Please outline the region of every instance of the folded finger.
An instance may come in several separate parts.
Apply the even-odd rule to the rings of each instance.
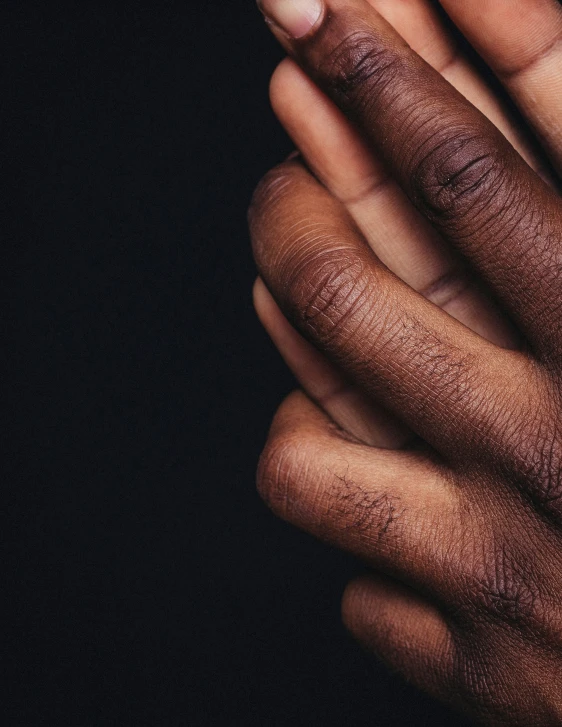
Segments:
[[[450,530],[455,527],[456,494],[436,467],[423,454],[377,449],[350,441],[335,429],[329,418],[301,393],[297,392],[286,400],[276,415],[258,468],[258,488],[265,501],[278,516],[319,538],[347,551],[408,582],[441,592],[450,585],[453,560],[450,556],[452,534]]]

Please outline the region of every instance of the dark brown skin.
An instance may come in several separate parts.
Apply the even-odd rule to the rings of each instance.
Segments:
[[[320,163],[311,151],[276,168],[262,180],[251,205],[249,224],[261,280],[256,298],[258,311],[287,359],[299,370],[305,391],[289,397],[277,414],[259,467],[258,490],[274,511],[296,525],[363,558],[373,569],[373,576],[351,584],[343,599],[344,620],[356,637],[421,688],[489,725],[558,725],[562,723],[562,209],[557,191],[531,168],[491,122],[404,41],[400,34],[365,0],[330,0],[311,31],[296,41],[275,26],[274,33],[303,70],[358,128],[371,154],[383,161],[386,171],[416,210],[407,211],[424,240],[439,239],[441,273],[427,285],[413,281],[390,261],[382,263],[364,220],[318,170]],[[538,55],[519,69],[508,67],[507,41],[499,39],[496,55],[478,38],[474,18],[451,1],[443,3],[480,51],[485,54],[540,134],[555,167],[562,158],[562,128],[553,121],[555,108],[533,106],[533,99],[542,98],[535,73],[525,86],[520,77],[534,66],[538,74],[555,46],[534,37]],[[517,0],[523,11],[553,13],[548,27],[562,38],[562,18],[558,4],[549,0]],[[279,309],[308,342],[272,323]],[[478,302],[469,310],[447,308],[461,293]],[[306,369],[317,371],[330,384],[319,388]],[[390,438],[381,442],[381,426]]]

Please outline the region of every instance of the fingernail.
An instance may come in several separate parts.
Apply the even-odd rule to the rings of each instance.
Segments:
[[[323,12],[323,0],[258,0],[258,5],[265,16],[294,39],[302,38],[313,28],[320,18]]]

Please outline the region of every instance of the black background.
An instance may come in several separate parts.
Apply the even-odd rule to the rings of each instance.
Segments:
[[[267,80],[281,54],[251,0],[223,2],[27,3],[4,1],[0,6],[2,203],[8,418],[3,438],[9,457],[4,487],[6,602],[2,723],[15,726],[166,725],[452,725],[460,721],[409,688],[354,645],[339,622],[339,602],[346,581],[360,569],[356,563],[278,521],[263,507],[254,490],[255,465],[273,412],[294,383],[254,317],[250,293],[254,275],[244,214],[258,178],[292,149],[267,105]]]

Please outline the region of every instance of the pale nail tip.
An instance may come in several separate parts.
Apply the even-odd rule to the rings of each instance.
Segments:
[[[282,30],[293,39],[299,39],[307,35],[317,23],[323,13],[323,3],[319,0],[261,0],[260,8],[270,23]]]

